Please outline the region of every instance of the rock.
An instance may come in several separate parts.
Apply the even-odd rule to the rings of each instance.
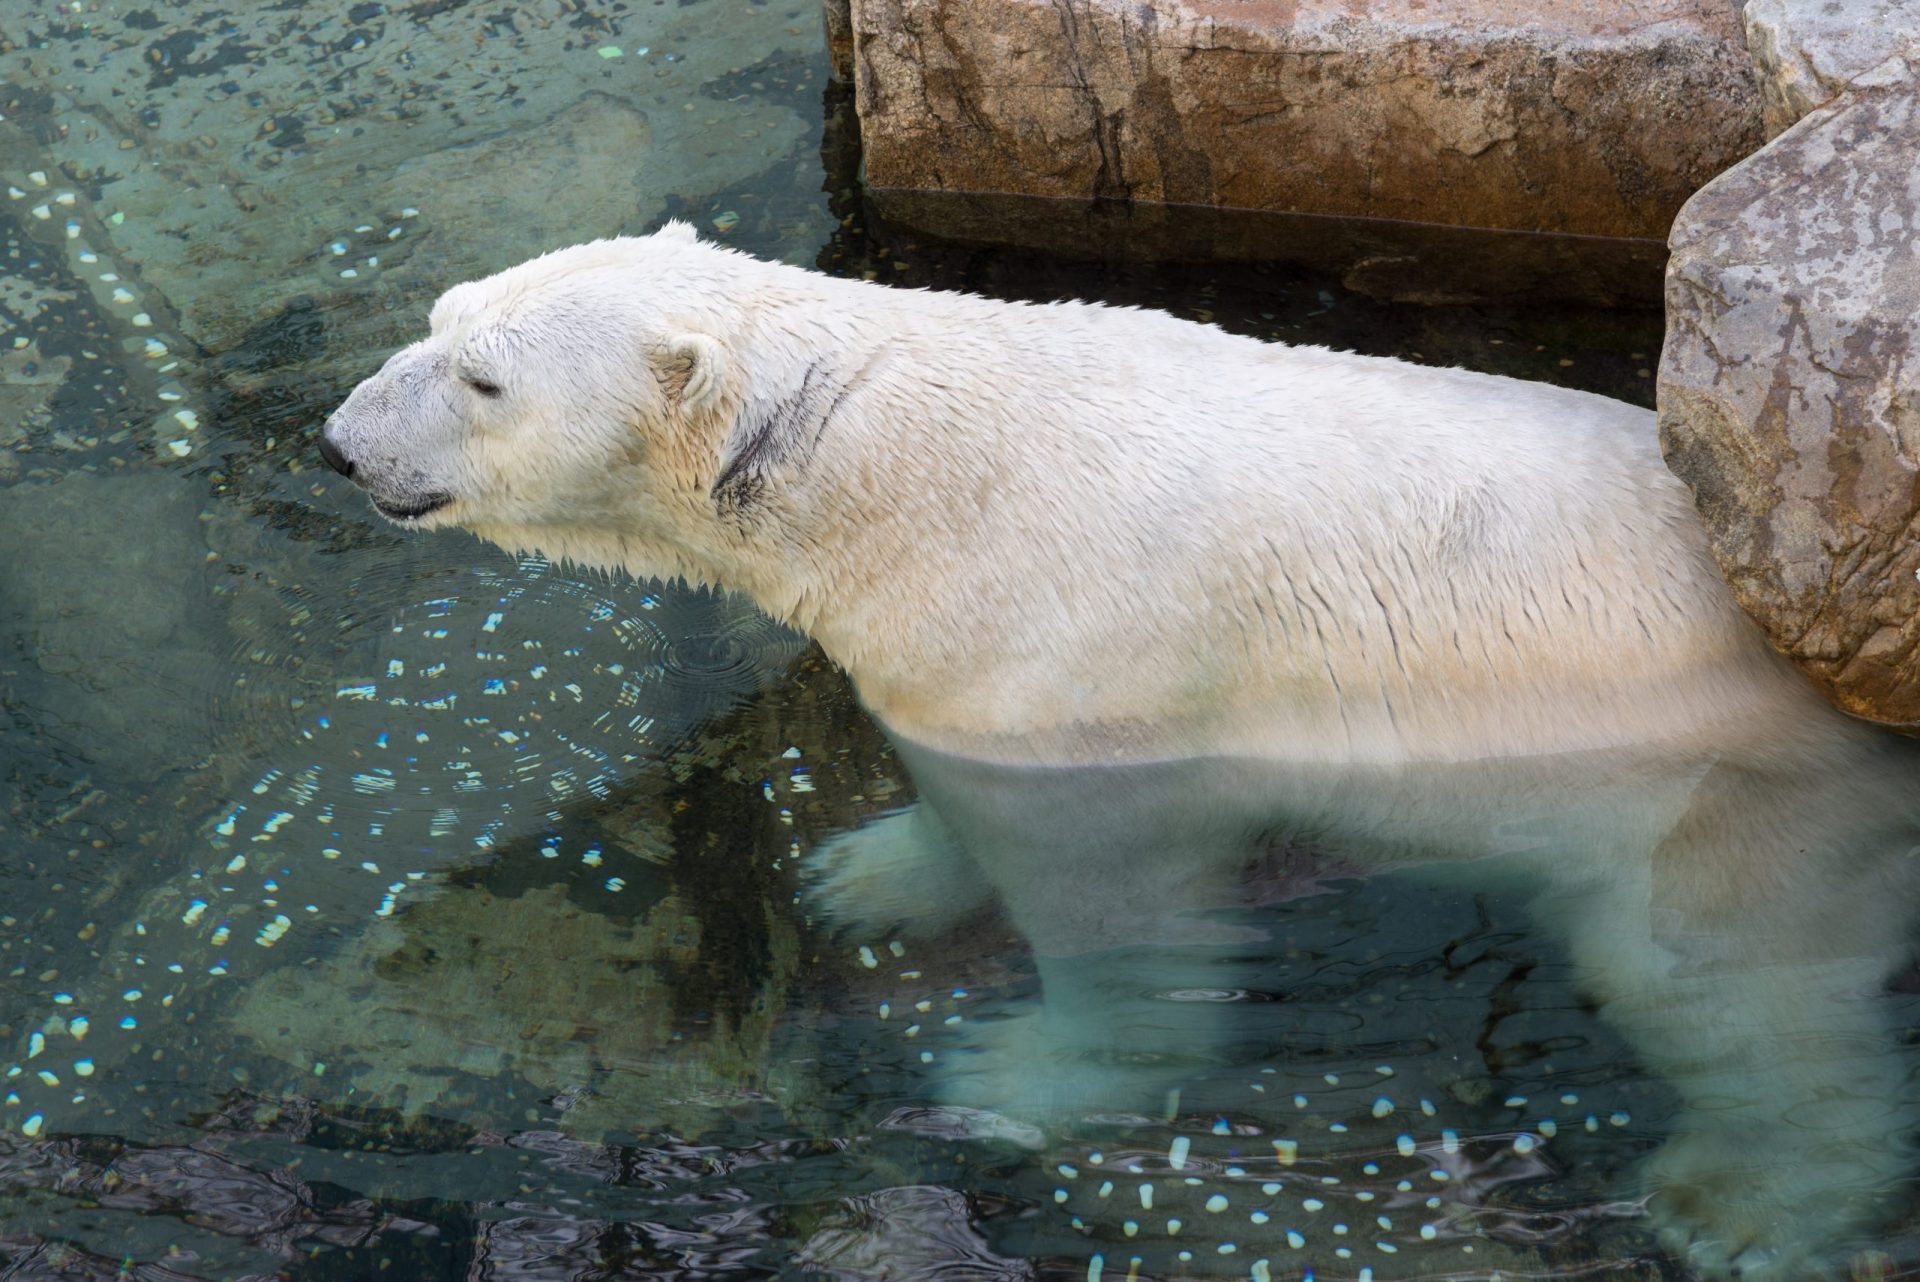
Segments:
[[[823,0],[823,22],[828,52],[830,73],[834,81],[850,84],[853,79],[854,47],[851,21],[850,0]]]
[[[887,1278],[938,1277],[960,1282],[1023,1282],[1037,1276],[1032,1262],[998,1255],[975,1226],[973,1210],[964,1194],[935,1185],[909,1185],[886,1188],[844,1199],[799,1250],[797,1262],[809,1271],[847,1282]]]
[[[1719,563],[1737,597],[1770,638],[1848,712],[1915,732],[1920,728],[1920,336],[1920,56],[1890,58],[1759,153],[1707,186],[1683,210],[1673,232],[1668,280],[1669,331],[1658,380],[1660,430],[1668,464],[1692,488]]]
[[[356,371],[369,353],[407,334],[440,289],[562,244],[649,228],[676,206],[747,188],[766,170],[813,154],[811,103],[743,71],[758,60],[813,57],[818,35],[763,7],[717,23],[702,4],[663,9],[621,42],[585,38],[572,15],[508,9],[482,16],[462,3],[297,7],[236,18],[212,0],[183,0],[156,29],[145,10],[102,12],[69,34],[54,17],[13,7],[0,13],[0,72],[19,99],[0,138],[0,184],[38,192],[28,173],[44,174],[48,197],[65,190],[74,202],[26,229],[63,253],[62,222],[71,216],[114,273],[161,332],[180,333],[177,355],[228,353],[291,301],[311,297]],[[85,58],[51,57],[56,38],[84,40]]]
[[[120,782],[149,782],[206,754],[226,643],[211,597],[195,492],[177,479],[156,471],[112,476],[75,472],[53,485],[14,484],[0,501],[0,611],[0,732],[22,753],[44,754],[69,772],[99,769]]]
[[[415,1115],[460,1116],[458,1099],[474,1080],[512,1074],[538,1087],[543,1098],[575,1092],[557,1102],[564,1130],[595,1137],[644,1117],[650,1125],[693,1130],[758,1080],[752,1067],[769,1062],[766,1046],[780,1002],[754,1002],[743,1019],[694,1024],[672,992],[676,973],[701,961],[699,923],[685,901],[656,887],[634,887],[640,911],[626,921],[572,902],[568,886],[556,883],[506,895],[464,889],[423,901],[404,915],[369,926],[339,953],[311,966],[285,966],[252,982],[233,1007],[233,1030],[303,1073],[317,1061],[356,1094]],[[769,982],[783,993],[794,964],[795,941],[789,927],[776,941]],[[530,939],[546,940],[552,946],[529,951]]]
[[[1836,94],[1852,79],[1920,40],[1920,0],[1748,0],[1743,16],[1761,90],[1768,136],[1776,136]]]
[[[1081,0],[853,0],[850,11],[868,182],[884,196],[888,191],[985,192],[1118,203],[1161,202],[1592,236],[1660,238],[1688,194],[1761,143],[1759,95],[1731,0],[1639,0],[1631,5],[1533,6],[1502,0],[1437,0],[1420,9],[1350,0],[1159,0],[1127,5]]]
[[[53,419],[48,407],[65,382],[72,363],[71,358],[63,355],[48,357],[41,352],[37,344],[29,340],[25,346],[0,353],[0,450],[9,450],[39,429],[44,429]],[[0,455],[5,464],[14,464],[10,456]]]

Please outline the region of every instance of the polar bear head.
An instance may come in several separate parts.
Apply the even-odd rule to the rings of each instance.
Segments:
[[[432,308],[429,336],[396,353],[333,413],[323,431],[319,450],[327,463],[363,488],[381,514],[406,527],[461,526],[504,546],[596,566],[715,579],[701,548],[709,534],[711,503],[696,503],[724,460],[728,425],[739,413],[734,364],[725,336],[738,332],[755,260],[698,242],[690,226],[673,222],[652,236],[601,241],[549,253],[488,278],[454,286]]]

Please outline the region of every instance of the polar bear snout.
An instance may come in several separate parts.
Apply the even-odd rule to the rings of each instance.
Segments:
[[[414,523],[454,502],[455,490],[449,475],[465,428],[443,385],[448,377],[446,357],[414,346],[394,355],[376,375],[359,384],[323,427],[318,448],[323,463],[364,490],[377,511],[397,523]]]
[[[323,430],[319,443],[318,449],[322,459],[333,471],[351,480],[355,467],[354,463],[343,455],[335,444],[328,438]]]

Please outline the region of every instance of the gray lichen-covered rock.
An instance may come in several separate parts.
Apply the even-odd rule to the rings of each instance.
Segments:
[[[1614,237],[1661,237],[1686,196],[1761,142],[1759,95],[1732,0],[1636,0],[1622,4],[1537,6],[1510,0],[1439,0],[1413,7],[1367,0],[851,0],[856,85],[869,183],[878,190],[955,191],[1213,206]]]
[[[1702,190],[1684,209],[1673,232],[1668,280],[1669,331],[1658,382],[1662,442],[1669,465],[1692,487],[1718,562],[1739,600],[1772,640],[1848,712],[1920,732],[1920,344],[1920,56],[1891,58],[1765,149]]]
[[[1764,104],[1767,133],[1775,136],[1839,93],[1850,80],[1920,41],[1920,0],[1748,0],[1743,14]]]

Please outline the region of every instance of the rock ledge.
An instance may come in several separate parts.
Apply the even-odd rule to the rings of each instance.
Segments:
[[[871,188],[1173,203],[1594,236],[1661,238],[1687,195],[1761,143],[1760,99],[1732,0],[1629,0],[1603,5],[1528,5],[1506,0],[1429,0],[1423,6],[1340,0],[852,0],[846,21]]]

